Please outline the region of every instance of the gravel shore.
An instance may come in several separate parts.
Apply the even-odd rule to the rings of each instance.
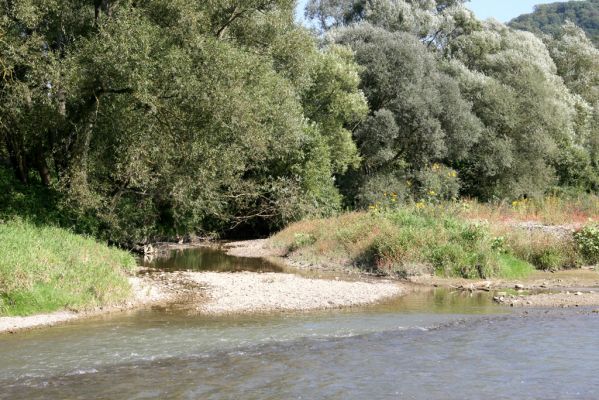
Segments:
[[[101,314],[116,312],[152,305],[180,302],[196,308],[200,313],[211,314],[228,314],[275,311],[301,311],[347,307],[369,304],[405,293],[404,287],[400,284],[384,281],[372,283],[317,279],[309,279],[290,274],[244,272],[240,273],[226,273],[177,272],[173,273],[152,273],[130,278],[134,297],[130,302],[117,306],[82,312],[61,312],[23,317],[0,317],[0,333],[10,333],[22,330],[52,325]]]
[[[246,273],[188,273],[189,279],[208,287],[208,301],[198,306],[198,310],[203,313],[216,314],[228,314],[254,312],[283,311],[300,311],[347,307],[374,303],[406,292],[403,286],[397,283],[382,281],[374,283],[360,282],[350,282],[334,280],[309,279],[289,274],[261,273]]]
[[[43,326],[47,326],[95,315],[175,302],[184,304],[206,314],[232,314],[257,312],[302,311],[348,307],[370,304],[407,293],[412,285],[449,287],[472,291],[481,290],[489,291],[509,287],[521,287],[527,290],[581,288],[599,287],[599,276],[594,269],[563,271],[553,274],[537,272],[522,284],[498,280],[484,281],[470,281],[433,277],[422,277],[407,283],[381,279],[351,282],[334,279],[312,279],[293,274],[244,272],[239,273],[191,272],[154,272],[150,270],[141,270],[138,276],[130,278],[134,298],[125,304],[82,312],[71,312],[67,311],[27,317],[0,317],[0,333],[13,332]],[[584,293],[580,292],[562,292],[554,294],[542,294],[522,296],[508,295],[497,297],[496,302],[517,307],[554,307],[599,306],[599,292]],[[264,239],[230,243],[224,246],[228,254],[243,257],[279,257]],[[284,259],[288,266],[291,261]]]
[[[516,307],[556,308],[591,307],[599,306],[599,292],[579,292],[570,292],[554,293],[527,295],[519,296],[514,295],[496,296],[495,301],[501,304]]]

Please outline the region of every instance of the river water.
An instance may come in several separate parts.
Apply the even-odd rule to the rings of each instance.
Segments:
[[[102,317],[14,335],[0,336],[0,399],[482,399],[599,399],[599,315],[588,310],[512,311],[493,304],[488,294],[468,295],[450,290],[423,290],[418,293],[380,305],[349,310],[228,317],[206,317],[178,308],[146,310]]]

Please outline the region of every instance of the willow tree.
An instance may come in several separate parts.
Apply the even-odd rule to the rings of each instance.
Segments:
[[[357,162],[356,150],[347,129],[356,124],[367,108],[357,85],[357,68],[346,49],[335,48],[319,50],[311,35],[293,23],[293,1],[283,0],[234,1],[230,0],[198,1],[167,0],[72,2],[3,3],[3,53],[8,55],[2,96],[13,102],[2,101],[2,132],[12,160],[22,153],[25,162],[49,167],[45,181],[64,193],[66,206],[99,221],[98,228],[106,236],[119,241],[146,240],[158,234],[171,235],[202,231],[222,231],[242,226],[266,229],[308,214],[330,212],[339,207],[340,197],[334,185],[334,174]],[[13,164],[26,181],[30,176],[25,168],[21,174],[18,162]],[[311,107],[314,98],[323,100],[318,110]]]

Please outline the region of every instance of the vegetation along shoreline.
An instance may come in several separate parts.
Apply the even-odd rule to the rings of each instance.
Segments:
[[[595,306],[599,258],[599,55],[596,17],[599,1],[589,0],[547,5],[507,23],[476,18],[465,0],[308,0],[303,24],[296,19],[298,3],[290,0],[138,1],[37,0],[0,2],[0,331],[44,322],[50,323],[113,310],[186,302],[207,313],[330,308],[369,303],[410,292],[412,285],[494,291],[498,303],[510,306]],[[210,242],[268,238],[262,241],[232,242],[227,250],[238,256],[278,257],[291,274],[206,274],[140,270],[132,250],[150,252],[162,241],[196,245],[195,237]]]

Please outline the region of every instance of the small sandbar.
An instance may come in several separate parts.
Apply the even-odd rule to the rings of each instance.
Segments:
[[[215,314],[227,314],[278,311],[301,311],[359,306],[379,302],[388,298],[406,293],[404,286],[395,282],[388,281],[370,282],[349,282],[337,280],[310,279],[290,274],[243,272],[245,273],[186,273],[189,279],[207,287],[207,300],[198,306],[198,310],[202,313]]]

